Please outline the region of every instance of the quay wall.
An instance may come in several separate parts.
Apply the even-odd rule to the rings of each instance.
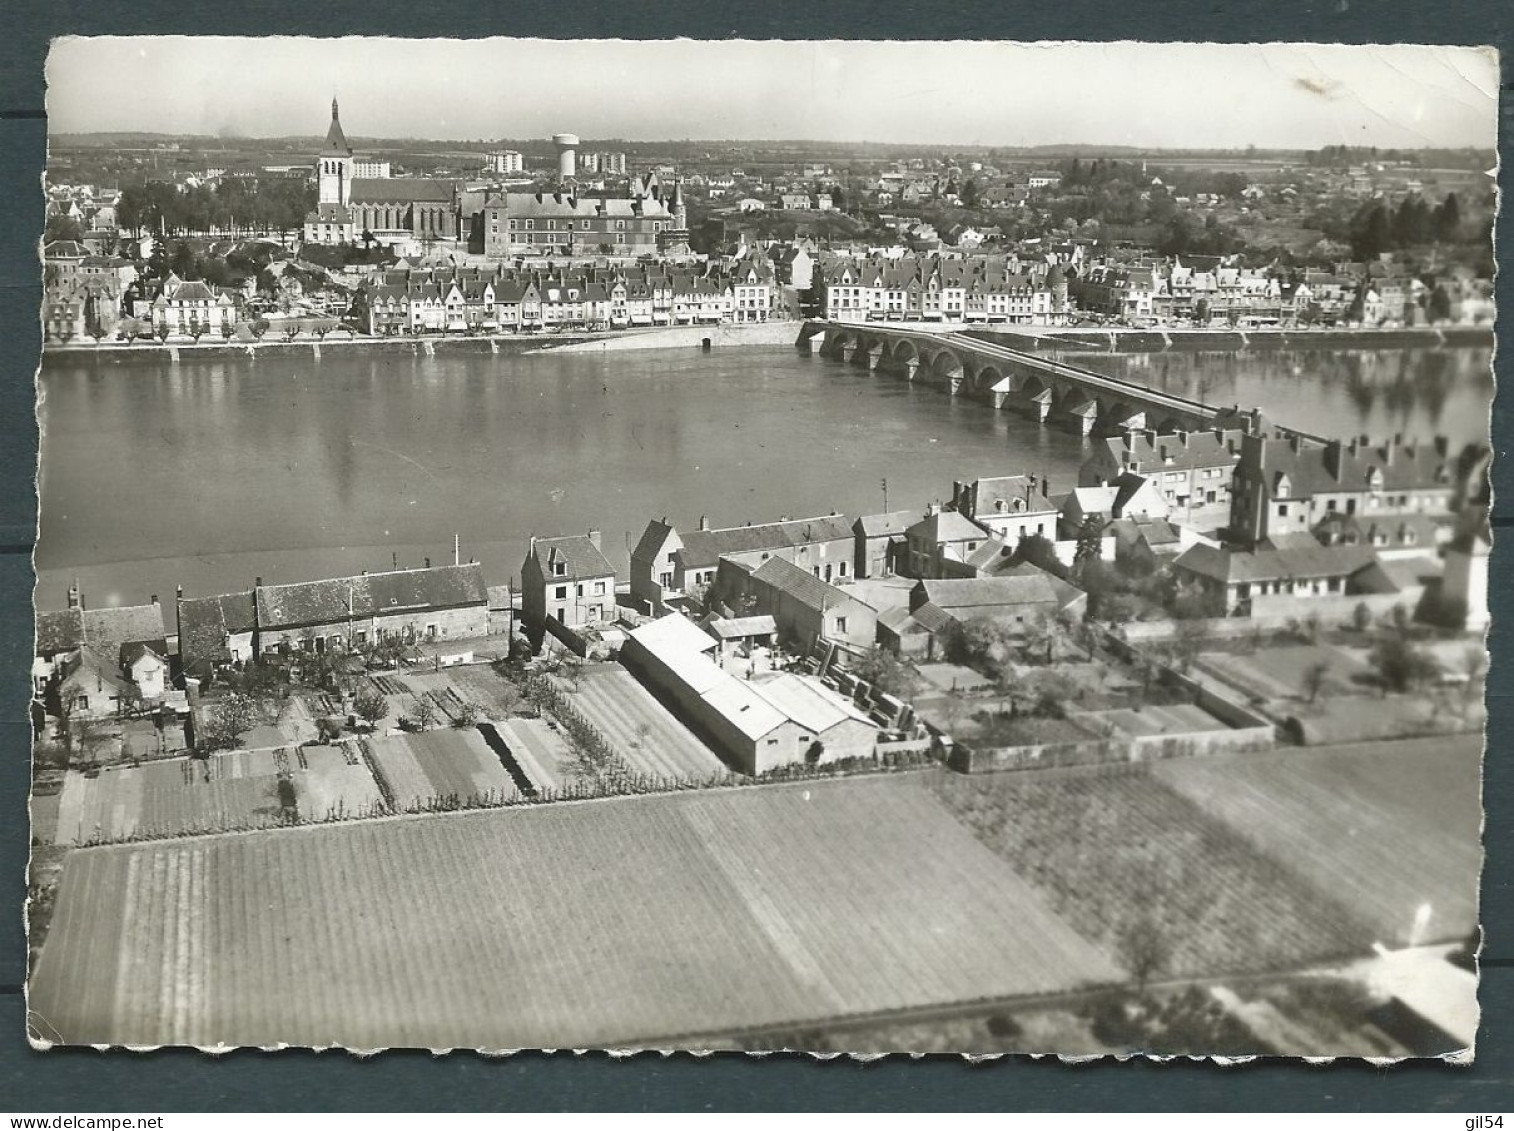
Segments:
[[[605,352],[615,350],[684,348],[700,349],[708,338],[712,349],[764,345],[793,345],[799,333],[799,322],[777,321],[764,323],[670,327],[601,332],[459,336],[354,337],[336,331],[322,341],[305,338],[293,341],[269,336],[258,342],[227,342],[223,340],[192,342],[83,342],[64,345],[48,344],[43,351],[43,361],[65,359],[72,364],[87,357],[108,364],[148,363],[157,366],[179,361],[261,357],[314,359],[371,354],[406,356],[491,355],[511,356],[547,352]]]

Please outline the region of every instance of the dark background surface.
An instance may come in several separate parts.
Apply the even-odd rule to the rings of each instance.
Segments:
[[[1491,569],[1494,618],[1485,794],[1487,866],[1483,887],[1482,1027],[1473,1067],[1419,1061],[1382,1069],[1353,1061],[1320,1066],[1270,1060],[1229,1068],[1193,1061],[1068,1064],[1018,1057],[973,1065],[951,1057],[889,1058],[868,1063],[775,1055],[768,1058],[526,1053],[493,1061],[470,1053],[394,1052],[363,1060],[341,1052],[238,1052],[218,1057],[180,1049],[141,1054],[75,1049],[32,1052],[24,1037],[25,946],[20,914],[27,854],[28,700],[36,439],[33,381],[39,344],[41,177],[46,151],[43,68],[49,38],[66,34],[385,35],[420,37],[828,38],[1487,43],[1502,49],[1500,149],[1506,187],[1514,41],[1508,4],[1427,1],[1211,3],[1176,0],[1137,9],[1118,0],[975,7],[891,0],[735,5],[668,0],[652,5],[576,0],[561,5],[461,2],[248,0],[222,5],[143,0],[127,5],[65,0],[11,0],[0,15],[0,509],[0,791],[0,1075],[0,1110],[19,1112],[270,1110],[792,1110],[1428,1110],[1471,1113],[1514,1109],[1514,908],[1510,873],[1514,866],[1514,767],[1509,763],[1508,637],[1514,603],[1502,539],[1514,509],[1505,492],[1508,395],[1494,403],[1496,544]],[[1501,330],[1514,310],[1514,282],[1505,270],[1497,283]],[[1499,225],[1498,260],[1507,265],[1514,238],[1507,223]],[[1203,115],[1205,92],[1173,112]],[[227,75],[228,82],[277,82],[276,76]],[[690,137],[708,134],[691,106]],[[1512,370],[1505,351],[1496,364],[1501,378]]]

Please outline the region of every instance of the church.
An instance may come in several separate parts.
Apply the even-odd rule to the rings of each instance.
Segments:
[[[456,240],[459,234],[458,201],[460,185],[454,180],[434,178],[371,178],[354,176],[355,157],[340,124],[338,102],[333,98],[331,123],[324,144],[315,164],[318,186],[317,209],[304,220],[305,242],[330,245],[364,243],[365,235],[382,244],[421,240]]]

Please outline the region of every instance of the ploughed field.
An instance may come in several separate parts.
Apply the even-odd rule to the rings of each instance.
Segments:
[[[1481,735],[1460,735],[1398,742],[1286,750],[1159,765],[1155,773],[1164,784],[1234,831],[1299,881],[1327,892],[1379,941],[1390,946],[1462,940],[1476,930],[1482,811],[1480,795]]]
[[[398,818],[79,850],[70,854],[29,993],[36,1035],[73,1043],[292,1044],[503,1048],[661,1045],[746,1032],[742,1047],[762,1047],[763,1034],[822,1029],[835,1018],[904,1018],[917,1007],[1059,994],[1127,980],[1129,925],[1147,912],[1170,953],[1155,979],[1301,970],[1404,942],[1418,914],[1422,941],[1463,937],[1476,925],[1480,743],[1444,741],[1301,749],[1140,765],[962,776],[940,771]]]
[[[633,773],[666,780],[703,780],[729,772],[723,762],[625,669],[616,664],[587,669],[575,684],[558,681],[571,704],[606,737]]]
[[[1119,959],[1132,924],[1149,912],[1171,952],[1159,978],[1289,969],[1368,953],[1373,944],[1405,945],[1422,905],[1430,905],[1418,942],[1463,939],[1475,929],[1480,848],[1479,737],[1338,747],[1300,748],[1123,766],[933,778],[942,802],[1033,885],[1049,905],[1082,934]]]
[[[30,1003],[37,1036],[74,1043],[400,1046],[505,1048],[610,1046],[984,997],[1052,992],[1119,979],[1119,969],[1052,912],[1026,883],[950,816],[914,775],[392,819],[77,851],[69,858],[50,933],[34,973]]]

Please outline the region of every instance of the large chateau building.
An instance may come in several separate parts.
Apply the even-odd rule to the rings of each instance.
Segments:
[[[554,193],[497,192],[486,195],[480,214],[472,223],[471,249],[496,258],[520,255],[605,256],[636,256],[655,253],[687,240],[686,212],[679,186],[664,187],[653,174],[633,180],[631,197],[578,196],[570,186]]]

